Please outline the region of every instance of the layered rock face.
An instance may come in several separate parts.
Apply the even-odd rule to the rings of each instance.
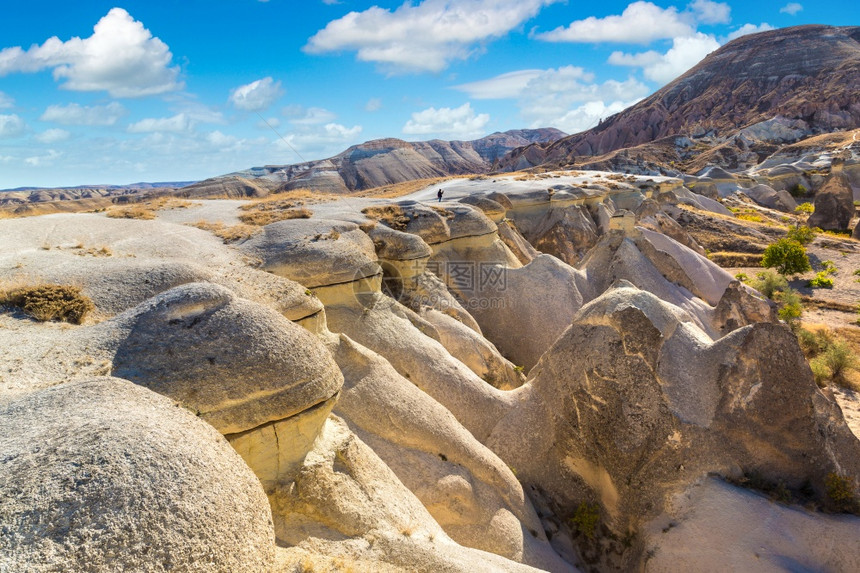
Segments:
[[[487,172],[507,153],[513,149],[536,142],[550,142],[565,136],[563,132],[553,128],[514,130],[498,133],[473,141],[445,141],[409,142],[392,138],[370,141],[354,146],[331,158],[301,164],[255,168],[221,179],[232,180],[250,177],[253,185],[274,186],[284,189],[306,188],[329,193],[345,193],[418,179]],[[204,183],[214,190],[220,179]],[[191,189],[203,189],[199,183]]]
[[[801,26],[770,31],[738,38],[712,53],[696,66],[648,98],[626,110],[607,119],[591,130],[570,136],[548,145],[535,145],[514,152],[501,163],[515,170],[545,162],[567,165],[576,157],[600,155],[675,135],[698,136],[708,134],[725,137],[742,128],[780,117],[799,121],[805,133],[857,128],[860,124],[860,96],[854,87],[860,82],[860,44],[857,27]],[[750,132],[748,138],[765,134]],[[773,132],[765,135],[773,140]]]

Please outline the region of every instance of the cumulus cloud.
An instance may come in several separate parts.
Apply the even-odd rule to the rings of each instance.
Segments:
[[[443,135],[450,138],[472,138],[479,137],[484,134],[485,128],[490,119],[489,114],[476,114],[468,102],[457,108],[438,108],[431,107],[422,111],[413,113],[402,129],[403,133],[413,135]]]
[[[747,35],[766,31],[776,29],[767,23],[763,23],[757,26],[749,23],[742,26],[738,29],[730,33],[727,38],[729,41]]]
[[[114,124],[128,112],[120,103],[112,102],[104,106],[84,106],[74,103],[65,106],[59,105],[50,105],[41,116],[39,120],[58,123],[64,125],[110,126]]]
[[[594,126],[599,120],[622,110],[638,101],[649,93],[649,88],[637,80],[630,78],[624,81],[611,80],[601,83],[595,83],[593,74],[579,67],[567,66],[561,68],[542,70],[538,76],[529,81],[519,98],[521,114],[533,128],[551,126],[570,133],[576,133]]]
[[[180,133],[190,131],[193,127],[193,122],[191,118],[183,112],[167,118],[147,118],[129,125],[127,129],[128,133],[140,133],[165,132]]]
[[[729,4],[707,0],[696,0],[688,5],[682,12],[675,6],[662,8],[648,1],[639,0],[628,5],[620,15],[611,15],[603,18],[591,17],[573,22],[566,27],[562,26],[554,30],[536,35],[538,39],[554,42],[591,43],[611,42],[616,43],[647,44],[656,40],[688,37],[694,34],[698,24],[724,24],[731,21]]]
[[[374,6],[362,12],[351,12],[339,19],[332,21],[310,38],[304,48],[307,53],[316,54],[345,50],[356,50],[358,60],[377,63],[388,73],[438,71],[446,68],[452,60],[465,59],[476,53],[482,41],[501,37],[536,15],[543,7],[560,0],[425,0],[417,4],[406,2],[393,11]]]
[[[0,138],[11,138],[16,137],[22,134],[26,131],[26,123],[21,117],[16,114],[9,115],[0,115]]]
[[[779,9],[780,13],[786,13],[792,16],[803,10],[803,6],[796,2],[791,2]]]
[[[0,109],[9,108],[14,107],[14,101],[11,97],[4,93],[0,91]]]
[[[267,77],[262,79],[240,86],[232,90],[230,95],[229,100],[236,108],[248,111],[260,111],[265,109],[272,105],[284,92],[281,87],[281,81],[274,81],[272,77]]]
[[[536,69],[525,69],[502,74],[493,78],[458,85],[453,88],[465,92],[473,99],[505,99],[518,97],[532,80],[542,75],[542,70]]]
[[[293,105],[285,108],[283,112],[289,119],[292,124],[299,125],[315,125],[331,123],[336,117],[334,113],[325,109],[317,107],[311,107],[307,108],[299,105]]]
[[[71,133],[65,130],[57,128],[52,128],[35,135],[34,138],[41,143],[50,144],[65,141],[69,139],[71,135]]]
[[[568,27],[560,27],[549,32],[538,34],[536,38],[552,42],[596,43],[603,42],[634,43],[646,44],[656,40],[688,35],[694,31],[689,19],[682,16],[674,5],[664,9],[650,2],[638,1],[627,6],[621,15],[611,15],[604,18],[589,17],[583,20],[574,21]]]
[[[62,82],[61,88],[78,91],[107,91],[112,97],[138,97],[164,93],[183,88],[178,80],[179,68],[171,65],[172,55],[167,45],[121,8],[113,8],[95,25],[93,35],[87,38],[74,37],[64,42],[56,37],[49,38],[41,45],[35,45],[26,50],[19,47],[0,49],[0,77],[15,72],[31,73],[51,68],[55,80]]]
[[[641,67],[646,78],[661,84],[668,83],[694,66],[708,54],[720,47],[719,42],[712,36],[699,32],[691,36],[674,38],[672,47],[664,54],[654,51],[632,54],[620,52],[613,52],[608,59],[610,64],[626,66]]]
[[[35,167],[43,166],[52,164],[54,160],[62,156],[62,154],[52,149],[48,149],[47,154],[36,156],[31,156],[24,159],[25,163],[30,166]]]

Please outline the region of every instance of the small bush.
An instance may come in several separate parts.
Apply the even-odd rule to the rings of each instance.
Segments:
[[[757,274],[757,279],[751,282],[751,286],[760,292],[769,299],[774,299],[775,293],[780,291],[784,291],[788,289],[788,283],[785,277],[773,271],[768,270]]]
[[[808,280],[807,286],[811,288],[833,288],[834,283],[833,279],[829,277],[827,271],[822,271],[817,273],[815,277],[809,281]]]
[[[799,183],[793,187],[789,190],[790,194],[794,197],[801,197],[807,194],[807,188],[803,184]]]
[[[600,508],[598,504],[589,504],[585,502],[581,502],[578,507],[571,521],[576,525],[578,531],[584,534],[588,539],[592,539],[600,519]]]
[[[798,341],[803,352],[807,359],[811,359],[817,356],[826,350],[834,341],[832,332],[826,329],[813,332],[805,329],[800,329],[797,334]]]
[[[834,510],[852,513],[857,513],[858,509],[858,504],[853,490],[851,477],[832,472],[825,477],[825,493]]]
[[[826,274],[835,274],[839,272],[832,260],[826,260],[822,262],[822,271]]]
[[[736,215],[738,219],[752,222],[756,222],[761,223],[764,219],[760,215],[749,213],[741,213]]]
[[[837,340],[832,342],[819,357],[828,368],[834,381],[841,383],[845,381],[845,375],[848,370],[853,369],[857,367],[857,358],[846,343]]]
[[[825,388],[830,377],[830,371],[821,359],[815,358],[809,362],[814,379],[819,388]]]
[[[0,293],[0,305],[17,308],[38,321],[62,321],[80,325],[86,314],[94,309],[94,305],[89,298],[82,294],[80,288],[76,287],[52,284],[44,284],[34,286],[17,288]]]
[[[814,205],[809,202],[804,202],[797,206],[794,213],[801,214],[810,214],[814,213]]]
[[[804,226],[798,226],[790,229],[789,228],[786,239],[793,240],[803,245],[807,245],[813,241],[816,234],[814,229]]]
[[[744,283],[746,283],[750,281],[750,280],[749,276],[744,273],[737,273],[734,278]]]
[[[800,296],[794,289],[788,288],[780,296],[781,307],[778,312],[780,318],[786,322],[790,326],[792,330],[796,330],[799,325],[797,320],[802,316],[803,308]]]
[[[812,269],[805,248],[799,242],[788,239],[781,239],[765,248],[761,265],[770,268],[775,267],[779,273],[783,275],[798,274]]]

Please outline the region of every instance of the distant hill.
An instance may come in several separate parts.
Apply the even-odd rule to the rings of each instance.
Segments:
[[[257,181],[258,185],[270,188],[273,184],[281,189],[306,188],[327,192],[344,193],[372,188],[416,179],[487,172],[495,168],[499,160],[513,149],[534,143],[549,143],[565,136],[565,132],[552,128],[515,130],[498,133],[473,141],[445,141],[409,142],[392,138],[371,141],[353,146],[331,158],[298,164],[258,167],[234,173],[195,185],[189,190],[193,196],[203,187],[218,188],[218,180],[230,177]],[[241,182],[230,186],[243,186]]]
[[[500,161],[504,170],[515,170],[543,164],[559,166],[588,162],[586,158],[608,154],[621,149],[632,148],[672,136],[726,138],[745,128],[778,118],[784,124],[789,124],[799,138],[813,134],[860,127],[860,27],[838,27],[811,25],[770,31],[738,38],[712,53],[696,66],[648,98],[605,120],[595,128],[548,143],[535,143],[516,150]],[[769,125],[762,131],[772,130]]]

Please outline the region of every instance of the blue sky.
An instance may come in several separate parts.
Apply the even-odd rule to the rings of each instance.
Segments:
[[[660,88],[725,42],[744,33],[803,24],[858,25],[860,12],[855,1],[835,0],[825,3],[802,1],[583,2],[556,0],[428,0],[367,2],[354,0],[182,0],[178,2],[33,0],[4,3],[0,26],[0,188],[200,179],[256,165],[294,163],[331,156],[356,143],[387,136],[409,140],[472,139],[507,129],[552,126],[570,133],[581,131]]]

